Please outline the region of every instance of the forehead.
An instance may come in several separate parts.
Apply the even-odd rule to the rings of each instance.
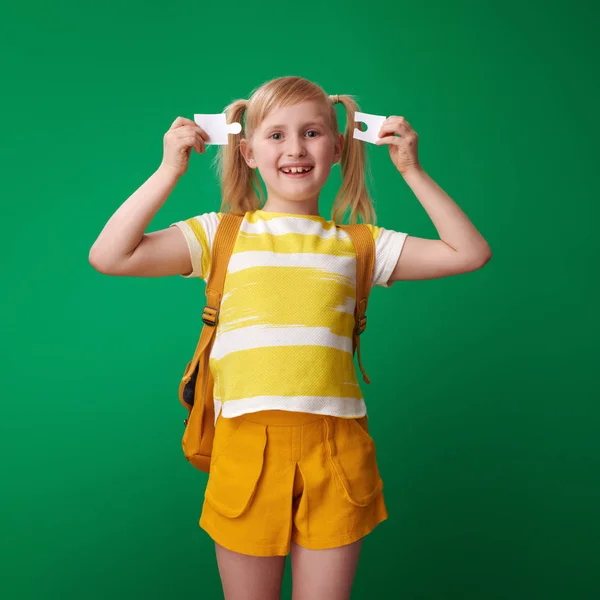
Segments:
[[[323,107],[313,101],[309,101],[273,110],[263,121],[262,128],[271,127],[275,125],[289,125],[290,127],[299,126],[308,123],[326,123],[326,117],[323,113]]]

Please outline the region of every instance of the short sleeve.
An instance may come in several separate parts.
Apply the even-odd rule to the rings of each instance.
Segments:
[[[186,278],[201,278],[207,283],[210,269],[213,243],[218,225],[222,217],[223,213],[209,212],[184,220],[175,222],[170,225],[178,228],[184,236],[189,250],[192,267],[192,272],[182,276]]]
[[[405,242],[409,234],[389,229],[382,228],[372,224],[366,224],[372,233],[375,244],[375,263],[372,281],[372,288],[376,285],[388,288],[392,285],[387,283],[395,268],[402,251]]]

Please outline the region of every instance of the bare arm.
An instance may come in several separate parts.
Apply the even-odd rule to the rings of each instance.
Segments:
[[[179,116],[172,124],[163,137],[164,150],[163,159],[158,169],[113,214],[90,249],[89,261],[94,268],[103,274],[127,276],[155,277],[179,274],[187,275],[193,271],[187,243],[179,228],[173,227],[146,234],[146,228],[169,196],[181,176],[187,171],[191,148],[203,155],[209,135],[192,120]]]
[[[470,272],[483,267],[491,258],[490,246],[466,215],[442,188],[419,166],[408,168],[403,174],[405,180],[425,209],[434,224],[441,239],[437,240],[408,236],[396,265],[388,283],[400,280],[419,280],[439,278]]]
[[[126,276],[155,277],[191,273],[192,267],[188,248],[184,237],[177,227],[169,228],[145,234],[146,228],[171,193],[180,177],[172,168],[160,166],[117,210],[111,217],[90,249],[89,256],[90,264],[98,271],[105,274]]]

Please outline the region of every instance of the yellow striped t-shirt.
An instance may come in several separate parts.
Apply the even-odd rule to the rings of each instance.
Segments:
[[[209,362],[214,381],[215,421],[221,411],[224,418],[265,410],[286,410],[345,417],[360,417],[366,415],[366,407],[358,382],[352,351],[356,289],[356,258],[354,246],[349,235],[332,220],[313,215],[302,215],[256,210],[245,213],[227,270],[220,313]],[[213,239],[223,213],[209,212],[172,224],[180,229],[188,243],[193,271],[183,277],[209,279]],[[373,235],[376,253],[372,284],[386,287],[408,234],[367,224]]]

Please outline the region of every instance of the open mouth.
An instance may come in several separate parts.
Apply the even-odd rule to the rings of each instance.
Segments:
[[[293,178],[302,178],[308,176],[312,171],[314,167],[305,167],[307,168],[295,169],[280,169],[281,172],[288,177]]]

